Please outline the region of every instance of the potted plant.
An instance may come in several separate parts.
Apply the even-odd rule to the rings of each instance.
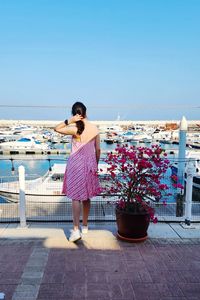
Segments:
[[[167,155],[162,148],[157,145],[154,145],[150,147],[140,147],[130,146],[126,145],[118,145],[114,151],[107,154],[105,161],[107,164],[107,170],[106,183],[103,189],[108,195],[118,194],[118,200],[116,204],[116,218],[118,229],[117,236],[121,239],[133,242],[138,241],[144,241],[147,237],[147,230],[151,219],[155,224],[158,220],[154,214],[154,210],[151,204],[154,202],[158,202],[162,199],[164,205],[166,202],[163,197],[165,194],[166,198],[171,193],[168,193],[169,186],[163,182],[163,177],[169,167],[169,161],[166,157]]]

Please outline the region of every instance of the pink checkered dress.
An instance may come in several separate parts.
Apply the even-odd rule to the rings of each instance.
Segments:
[[[97,173],[97,164],[95,150],[95,138],[86,143],[82,143],[72,138],[72,151],[70,155],[68,160],[64,177],[63,186],[62,192],[68,197],[73,200],[78,200],[83,201],[95,196],[99,193],[100,187],[98,178]]]

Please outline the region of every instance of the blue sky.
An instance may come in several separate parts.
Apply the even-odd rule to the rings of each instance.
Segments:
[[[179,119],[184,115],[189,119],[200,119],[200,86],[199,82],[200,74],[200,0],[194,0],[70,0],[8,0],[0,2],[0,105],[13,105],[50,106],[40,108],[26,107],[10,108],[0,106],[0,119],[63,119],[70,114],[70,106],[76,101],[83,101],[88,108],[89,119],[116,119],[119,112],[122,119],[142,120],[149,119]]]

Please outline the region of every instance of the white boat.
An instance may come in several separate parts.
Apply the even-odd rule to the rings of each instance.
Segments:
[[[144,132],[140,133],[136,133],[132,138],[132,141],[147,142],[152,142],[152,136]]]
[[[104,142],[108,143],[106,144],[120,143],[124,142],[124,140],[122,136],[115,133],[107,133],[105,139],[104,137]]]
[[[25,193],[27,202],[40,202],[38,203],[47,202],[66,202],[70,201],[65,195],[61,193],[66,165],[67,164],[54,164],[51,169],[51,171],[47,171],[45,175],[41,177],[35,179],[27,180],[25,182]],[[2,182],[6,180],[2,178],[0,185],[0,196],[6,200],[10,202],[19,202],[19,180],[14,181],[10,181]],[[107,173],[107,165],[102,163],[103,164],[99,164],[99,175],[100,177]]]
[[[195,169],[195,173],[193,179],[193,187],[200,189],[200,152],[196,151],[191,151],[191,150],[186,152],[186,161],[192,160],[194,161]],[[178,169],[178,163],[174,163],[171,167],[171,169],[172,175],[177,175]],[[185,181],[186,179],[186,172],[185,174]],[[186,167],[188,166],[186,165],[185,165]]]
[[[174,137],[172,137],[176,135],[175,134],[173,131],[160,131],[158,132],[154,132],[152,135],[153,139],[157,141],[159,141],[165,143],[170,143]]]
[[[19,135],[31,133],[35,131],[37,129],[33,127],[28,125],[18,124],[20,125],[12,126],[11,128],[11,132],[12,130],[13,134],[17,134]]]
[[[128,142],[132,141],[134,136],[135,136],[135,133],[131,131],[127,131],[122,134],[121,135],[122,139],[123,137],[124,142]]]
[[[198,144],[200,144],[200,133],[187,133],[187,143]]]
[[[31,136],[27,136],[23,137],[18,139],[19,140],[7,142],[2,142],[0,145],[0,150],[40,150],[45,151],[49,149],[49,145],[46,143],[42,143]]]

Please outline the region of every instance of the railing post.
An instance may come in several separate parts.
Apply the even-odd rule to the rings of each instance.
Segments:
[[[178,183],[184,186],[184,182],[185,166],[185,159],[186,143],[187,123],[186,118],[184,117],[182,117],[182,119],[180,123],[179,140],[179,147],[178,162],[178,166],[177,177]],[[176,204],[176,216],[179,217],[183,216],[184,210],[183,212],[184,193],[184,189],[178,189],[177,199]]]
[[[191,221],[192,209],[192,198],[193,182],[193,178],[195,171],[195,167],[193,162],[191,161],[189,161],[187,165],[187,169],[186,170],[187,174],[186,189],[185,209],[185,224],[189,226],[190,226]]]
[[[19,177],[19,208],[20,222],[20,226],[21,228],[25,228],[27,226],[26,223],[26,211],[25,194],[25,170],[24,166],[20,165],[18,169]]]

